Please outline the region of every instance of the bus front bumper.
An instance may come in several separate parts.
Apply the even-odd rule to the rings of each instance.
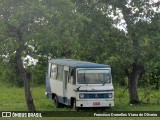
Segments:
[[[77,100],[76,103],[76,107],[113,107],[114,105],[114,101],[110,101],[102,100],[101,101],[95,100]]]

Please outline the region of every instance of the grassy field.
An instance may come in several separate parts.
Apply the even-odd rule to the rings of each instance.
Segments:
[[[145,99],[144,94],[144,89],[138,89],[140,100],[142,100],[144,102],[149,102],[137,105],[129,105],[129,99],[127,90],[126,90],[123,95],[122,93],[124,90],[124,88],[119,87],[115,87],[115,105],[113,108],[109,109],[103,109],[103,113],[105,111],[160,111],[160,106],[159,101],[160,91],[152,91]],[[12,87],[8,87],[2,84],[0,84],[0,111],[27,111],[24,97],[24,92],[23,88]],[[72,109],[68,107],[59,108],[55,108],[54,104],[53,104],[52,100],[47,99],[44,93],[45,93],[45,86],[41,86],[37,87],[31,87],[31,89],[34,101],[36,108],[37,111],[72,111]],[[90,120],[105,119],[105,117],[97,118],[96,118],[91,117],[86,119]],[[140,119],[135,117],[133,118],[121,118],[121,117],[117,119],[123,119],[123,120],[128,119],[130,120],[135,119],[133,120]],[[76,118],[63,118],[65,117],[59,118],[58,117],[53,119],[68,119],[71,120]],[[85,111],[90,111],[94,112],[94,109],[84,109],[86,110],[82,110],[82,112]],[[148,117],[146,118],[140,118],[146,120],[151,119]],[[54,118],[50,118],[44,118],[47,120],[52,119]],[[83,119],[78,117],[75,119]],[[117,118],[111,118],[111,117],[108,119],[115,119]],[[25,118],[28,119],[34,119],[32,118]],[[158,118],[153,118],[156,119],[158,120]],[[42,118],[37,118],[40,119]]]

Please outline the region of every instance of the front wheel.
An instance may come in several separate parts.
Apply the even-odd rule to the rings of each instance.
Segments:
[[[58,102],[58,98],[55,94],[54,101],[55,107],[58,108],[60,107],[60,103]]]
[[[72,104],[72,108],[74,111],[78,111],[78,107],[76,107],[76,99],[74,99]]]

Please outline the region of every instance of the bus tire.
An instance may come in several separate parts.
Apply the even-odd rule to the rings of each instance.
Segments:
[[[54,101],[55,107],[58,108],[60,107],[60,103],[58,102],[58,98],[55,94]]]
[[[72,108],[74,111],[78,111],[78,107],[76,107],[76,99],[74,99],[72,104]]]

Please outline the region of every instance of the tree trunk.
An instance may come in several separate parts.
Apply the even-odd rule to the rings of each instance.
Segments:
[[[24,82],[24,86],[25,98],[28,110],[29,111],[35,111],[35,107],[33,99],[31,94],[30,87],[31,74],[26,71],[23,65],[23,60],[22,62],[21,55],[22,53],[25,48],[25,44],[23,40],[23,34],[20,29],[16,29],[16,33],[19,41],[19,46],[17,50],[16,49],[15,61],[17,72],[20,77],[21,78],[22,78]]]
[[[137,87],[139,75],[138,70],[131,72],[129,76],[128,77],[128,88],[130,99],[130,104],[132,104],[139,103],[139,99],[137,91]]]
[[[26,73],[24,77],[24,81],[25,95],[26,102],[28,109],[28,111],[33,111],[31,112],[35,111],[35,107],[33,99],[31,94],[30,87],[30,74],[28,73]]]
[[[17,28],[16,27],[12,25],[7,22],[4,23],[8,26],[8,32],[10,37],[16,38],[18,45],[19,45],[16,51],[15,60],[15,67],[18,77],[19,75],[18,79],[22,79],[24,83],[24,86],[25,98],[28,110],[29,111],[35,111],[35,107],[34,103],[30,89],[30,84],[31,74],[26,71],[23,65],[23,62],[21,58],[22,57],[21,55],[22,53],[25,49],[25,42],[23,36],[25,32],[28,32],[26,31],[25,31],[29,23],[25,21]]]
[[[132,65],[131,64],[132,70],[129,74],[128,70],[127,73],[126,73],[128,77],[128,90],[130,98],[130,104],[135,104],[139,103],[139,99],[137,89],[138,81],[140,77],[141,75],[142,77],[142,75],[145,71],[145,70],[144,66],[143,66],[137,63],[139,62],[136,61],[136,59]]]
[[[31,93],[30,88],[30,83],[31,75],[29,73],[28,74],[24,68],[23,63],[21,58],[21,54],[24,48],[22,47],[24,46],[21,46],[17,49],[15,59],[16,63],[16,67],[17,71],[22,79],[23,79],[24,83],[24,86],[25,98],[28,110],[29,111],[35,111],[35,108]]]

